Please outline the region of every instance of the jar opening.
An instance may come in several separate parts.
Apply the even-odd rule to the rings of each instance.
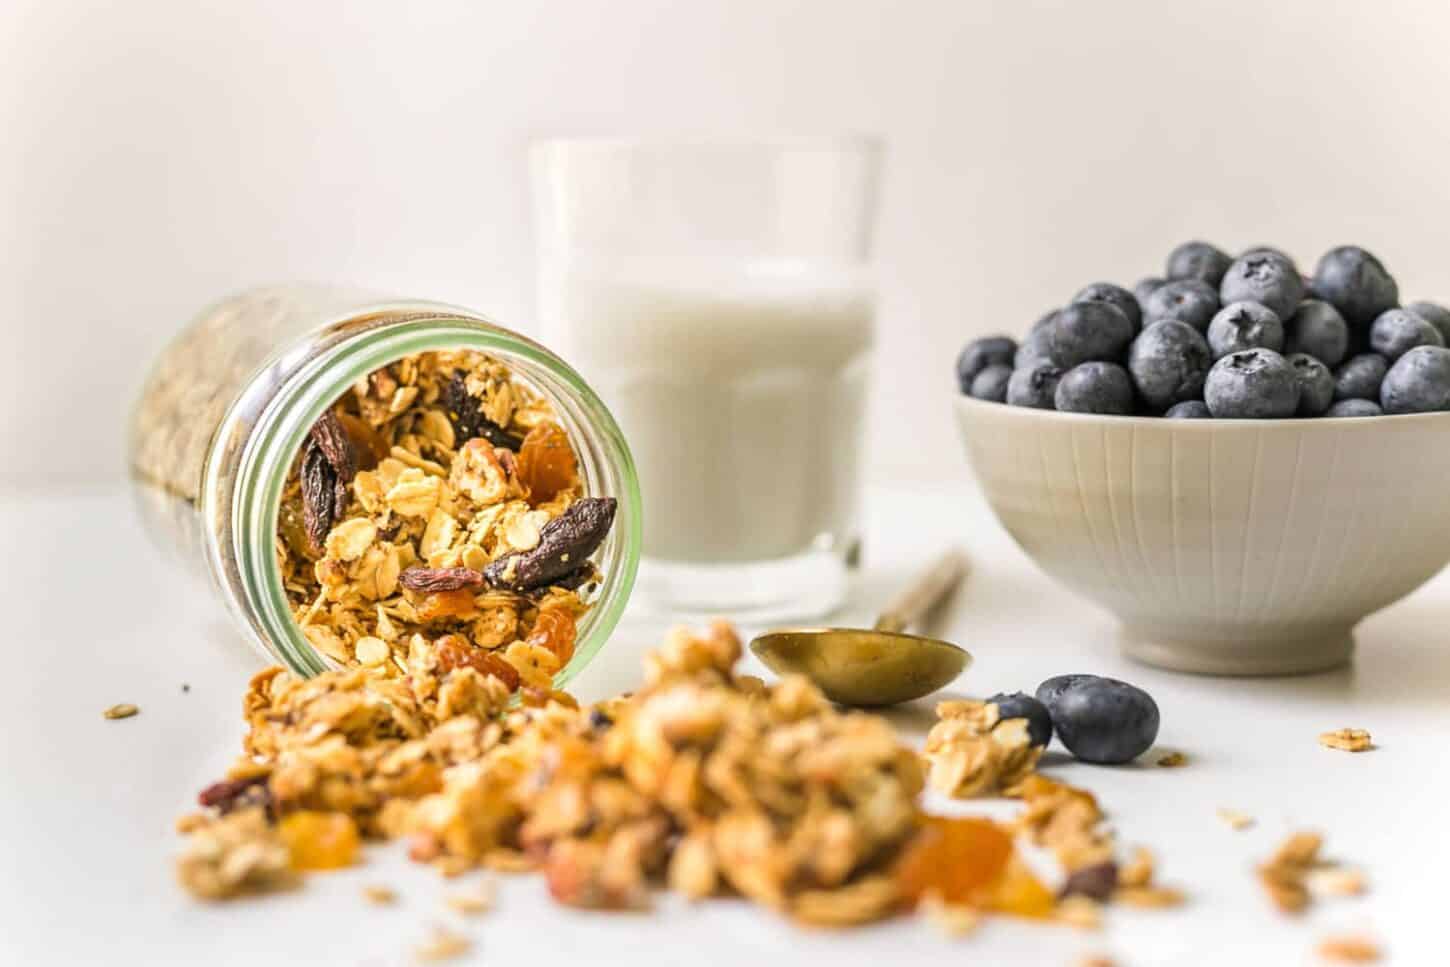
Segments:
[[[358,382],[391,365],[424,354],[473,350],[507,367],[515,381],[547,403],[573,449],[583,495],[614,497],[618,503],[613,524],[594,557],[600,576],[599,586],[579,620],[573,655],[553,677],[553,688],[565,685],[595,656],[620,618],[635,577],[640,546],[639,491],[631,457],[619,429],[601,401],[572,369],[543,347],[513,333],[472,318],[414,314],[359,323],[358,316],[347,322],[358,330],[344,335],[285,379],[257,420],[243,451],[230,500],[230,543],[236,581],[227,590],[234,610],[242,613],[266,653],[302,674],[314,674],[341,664],[337,653],[326,659],[298,626],[284,583],[277,542],[284,493],[312,426]],[[223,508],[203,507],[203,513],[213,521]]]

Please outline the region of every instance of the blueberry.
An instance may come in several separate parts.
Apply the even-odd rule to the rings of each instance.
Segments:
[[[1334,378],[1329,369],[1318,358],[1302,353],[1285,356],[1300,385],[1300,400],[1296,415],[1304,417],[1313,417],[1323,415],[1332,404],[1335,385]]]
[[[1365,417],[1382,415],[1383,411],[1379,404],[1368,400],[1351,398],[1334,402],[1324,416],[1329,417]]]
[[[1212,415],[1206,403],[1201,400],[1187,400],[1176,404],[1165,412],[1164,417],[1168,419],[1211,419]]]
[[[1037,699],[1045,705],[1050,711],[1053,704],[1065,691],[1086,681],[1098,679],[1099,676],[1082,673],[1055,676],[1040,683],[1035,693]]]
[[[1257,245],[1249,248],[1240,253],[1238,257],[1242,258],[1259,255],[1271,255],[1288,262],[1293,265],[1294,261],[1287,253],[1277,247],[1265,245]]]
[[[1231,257],[1213,245],[1200,241],[1189,241],[1178,246],[1169,255],[1166,266],[1167,277],[1174,280],[1187,279],[1197,279],[1217,288],[1232,262]]]
[[[1034,746],[1041,747],[1047,746],[1051,739],[1053,729],[1050,714],[1046,706],[1035,698],[1019,691],[1011,694],[999,693],[986,700],[997,705],[1001,719],[1022,718],[1027,720],[1030,743]]]
[[[1398,288],[1394,279],[1375,256],[1363,249],[1353,246],[1340,246],[1326,253],[1317,264],[1311,284],[1314,296],[1334,305],[1351,327],[1366,327],[1382,313],[1398,304]]]
[[[1134,295],[1142,310],[1146,313],[1146,308],[1149,297],[1166,283],[1165,279],[1158,277],[1146,277],[1137,282],[1134,288]]]
[[[1283,349],[1284,329],[1279,317],[1274,311],[1256,302],[1235,302],[1224,307],[1212,318],[1207,331],[1207,342],[1215,360],[1232,353],[1248,349],[1263,348],[1278,352]]]
[[[1446,344],[1450,347],[1450,310],[1438,304],[1426,301],[1418,301],[1410,304],[1407,308],[1436,327],[1446,339]]]
[[[1055,390],[1054,399],[1056,410],[1067,412],[1130,415],[1134,407],[1134,394],[1131,379],[1123,367],[1110,362],[1092,361],[1075,366],[1062,376]]]
[[[1050,332],[1048,326],[1029,332],[1014,357],[1013,366],[1017,369],[1029,369],[1046,365],[1050,366],[1055,365],[1052,360],[1049,346]]]
[[[1335,400],[1362,399],[1375,401],[1379,399],[1381,385],[1388,368],[1388,361],[1380,355],[1373,352],[1354,356],[1341,365],[1335,373]]]
[[[1380,388],[1380,404],[1385,414],[1398,414],[1450,410],[1450,350],[1442,346],[1418,346],[1407,351],[1389,369]]]
[[[1165,283],[1148,298],[1144,314],[1145,325],[1166,319],[1179,319],[1201,332],[1205,331],[1213,315],[1220,307],[1218,295],[1212,286],[1198,279],[1183,279]]]
[[[1300,387],[1293,369],[1280,354],[1268,349],[1255,349],[1238,352],[1224,357],[1214,364],[1205,382],[1205,401],[1214,417],[1224,419],[1271,419],[1293,417],[1299,405]]]
[[[1180,321],[1170,319],[1150,324],[1132,343],[1128,356],[1128,368],[1140,394],[1150,407],[1160,410],[1179,402],[1201,397],[1204,381],[1212,362],[1208,344],[1196,329]]]
[[[1129,762],[1151,747],[1158,734],[1160,717],[1157,705],[1148,693],[1130,684],[1110,678],[1076,675],[1050,679],[1038,687],[1037,696],[1048,708],[1055,731],[1063,745],[1078,759],[1089,763],[1116,764]]]
[[[1285,353],[1306,353],[1317,358],[1327,366],[1337,366],[1344,358],[1348,350],[1350,332],[1347,324],[1334,305],[1321,300],[1310,299],[1300,302],[1293,315],[1285,323]]]
[[[1065,306],[1044,330],[1047,335],[1047,346],[1051,360],[1061,368],[1069,368],[1088,361],[1120,359],[1135,334],[1135,326],[1121,310],[1104,302],[1082,302]]]
[[[979,373],[972,382],[968,395],[976,399],[995,402],[1005,402],[1008,384],[1013,372],[1011,365],[998,363],[988,366]]]
[[[1304,295],[1304,282],[1293,263],[1281,255],[1263,251],[1241,257],[1234,261],[1222,281],[1219,294],[1224,304],[1242,301],[1256,302],[1269,308],[1281,319],[1291,314]]]
[[[958,356],[956,363],[957,380],[962,393],[971,394],[971,388],[976,377],[984,370],[994,364],[1012,365],[1018,347],[1014,340],[1005,336],[990,336],[974,340],[966,345]]]
[[[1116,307],[1128,318],[1136,331],[1142,320],[1141,308],[1133,293],[1118,285],[1107,282],[1096,282],[1085,287],[1072,298],[1072,303],[1100,302]]]
[[[1006,402],[1011,405],[1050,410],[1055,408],[1055,392],[1062,375],[1062,370],[1047,363],[1043,363],[1026,368],[1019,368],[1013,371],[1007,387]]]
[[[1414,346],[1445,346],[1444,338],[1436,327],[1411,311],[1403,309],[1389,309],[1378,316],[1371,325],[1369,339],[1371,348],[1393,362]]]

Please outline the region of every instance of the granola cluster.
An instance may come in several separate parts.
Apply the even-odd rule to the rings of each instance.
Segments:
[[[647,660],[643,689],[583,710],[566,695],[525,686],[522,703],[510,707],[508,683],[467,666],[443,669],[429,663],[429,649],[411,656],[405,680],[364,668],[336,670],[305,681],[277,668],[256,675],[244,704],[249,727],[244,754],[224,781],[202,792],[208,811],[183,823],[191,835],[178,870],[183,884],[200,897],[219,898],[284,885],[270,875],[290,850],[295,867],[312,869],[335,865],[325,845],[345,841],[340,820],[369,836],[407,839],[412,857],[453,873],[476,866],[542,869],[556,900],[581,907],[635,908],[647,905],[651,884],[663,882],[693,899],[733,891],[807,922],[846,925],[893,913],[901,899],[889,867],[920,825],[916,802],[923,783],[918,758],[879,716],[839,712],[805,679],[787,678],[772,686],[732,671],[742,649],[732,629],[718,624],[701,636],[679,629]]]
[[[506,365],[482,353],[464,350],[422,353],[401,359],[364,377],[314,426],[297,459],[279,511],[276,551],[286,592],[305,637],[317,650],[342,666],[362,666],[388,677],[466,665],[509,684],[546,689],[573,653],[577,618],[588,608],[582,593],[598,578],[587,559],[605,538],[614,516],[613,499],[585,498],[575,455],[548,402],[516,379]]]

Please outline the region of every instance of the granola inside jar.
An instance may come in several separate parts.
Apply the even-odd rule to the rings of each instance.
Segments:
[[[609,412],[577,374],[547,349],[464,308],[309,287],[250,291],[211,308],[178,336],[160,357],[133,411],[129,453],[135,493],[149,532],[193,570],[208,570],[239,626],[268,657],[304,674],[354,664],[388,677],[427,667],[469,665],[514,685],[545,689],[564,684],[592,658],[616,623],[633,583],[639,547],[639,495],[630,454]]]

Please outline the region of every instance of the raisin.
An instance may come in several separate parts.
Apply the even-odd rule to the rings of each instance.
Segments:
[[[312,545],[310,536],[305,524],[305,516],[301,498],[283,501],[279,508],[278,529],[280,534],[290,550],[297,556],[305,560],[314,561],[319,556]]]
[[[566,512],[541,528],[539,543],[530,551],[513,553],[499,558],[485,568],[484,575],[489,584],[497,588],[516,591],[526,591],[545,586],[576,571],[603,542],[612,524],[617,507],[615,498],[581,498],[573,503]]]
[[[1101,902],[1109,899],[1116,888],[1118,879],[1118,870],[1115,862],[1109,860],[1078,869],[1069,874],[1059,893],[1063,897],[1074,895],[1082,895]]]
[[[573,616],[568,612],[560,608],[546,608],[541,610],[537,619],[526,640],[528,644],[545,648],[552,652],[562,665],[566,665],[573,656],[576,636],[576,626]]]
[[[484,579],[481,572],[467,567],[433,568],[418,566],[413,566],[402,571],[398,579],[399,584],[408,590],[426,592],[454,591],[463,588],[474,588],[481,587]]]
[[[466,618],[474,616],[477,610],[472,591],[466,588],[460,588],[455,590],[431,592],[424,594],[414,607],[419,621],[426,622],[447,618]]]
[[[309,546],[314,556],[322,556],[325,540],[332,527],[335,516],[335,495],[336,475],[317,443],[309,440],[304,450],[300,475],[303,509],[303,526]]]
[[[460,448],[467,441],[481,436],[494,446],[517,452],[524,441],[481,413],[481,401],[467,392],[465,373],[459,370],[453,373],[449,381],[443,388],[441,396],[448,418],[454,430],[456,445]]]
[[[902,896],[914,903],[929,891],[935,891],[945,903],[980,904],[986,894],[1005,873],[1014,851],[1011,836],[998,824],[988,819],[928,817],[923,827],[904,850],[895,870],[895,878]]]
[[[461,635],[452,634],[440,637],[434,644],[435,653],[441,670],[446,674],[458,668],[469,667],[485,676],[492,676],[501,680],[511,692],[519,688],[520,674],[509,663],[494,653],[476,647]]]
[[[223,816],[239,808],[259,805],[265,807],[270,815],[272,811],[272,799],[267,775],[259,775],[244,778],[220,781],[203,788],[196,799],[202,807],[216,808]]]
[[[317,445],[336,475],[341,486],[345,488],[351,481],[356,472],[357,462],[352,442],[335,413],[329,409],[314,423],[309,432],[309,439]],[[343,508],[338,508],[339,516]]]
[[[544,422],[532,429],[524,439],[519,451],[518,476],[528,491],[530,503],[536,506],[551,500],[575,483],[578,474],[576,457],[565,432],[556,422]]]
[[[358,470],[370,470],[390,455],[390,444],[380,433],[361,418],[345,412],[340,412],[335,416],[352,444]]]
[[[317,870],[334,869],[349,866],[355,861],[360,847],[360,837],[356,824],[349,815],[339,812],[304,811],[290,813],[279,823],[278,830],[288,849],[292,867],[297,870]]]

